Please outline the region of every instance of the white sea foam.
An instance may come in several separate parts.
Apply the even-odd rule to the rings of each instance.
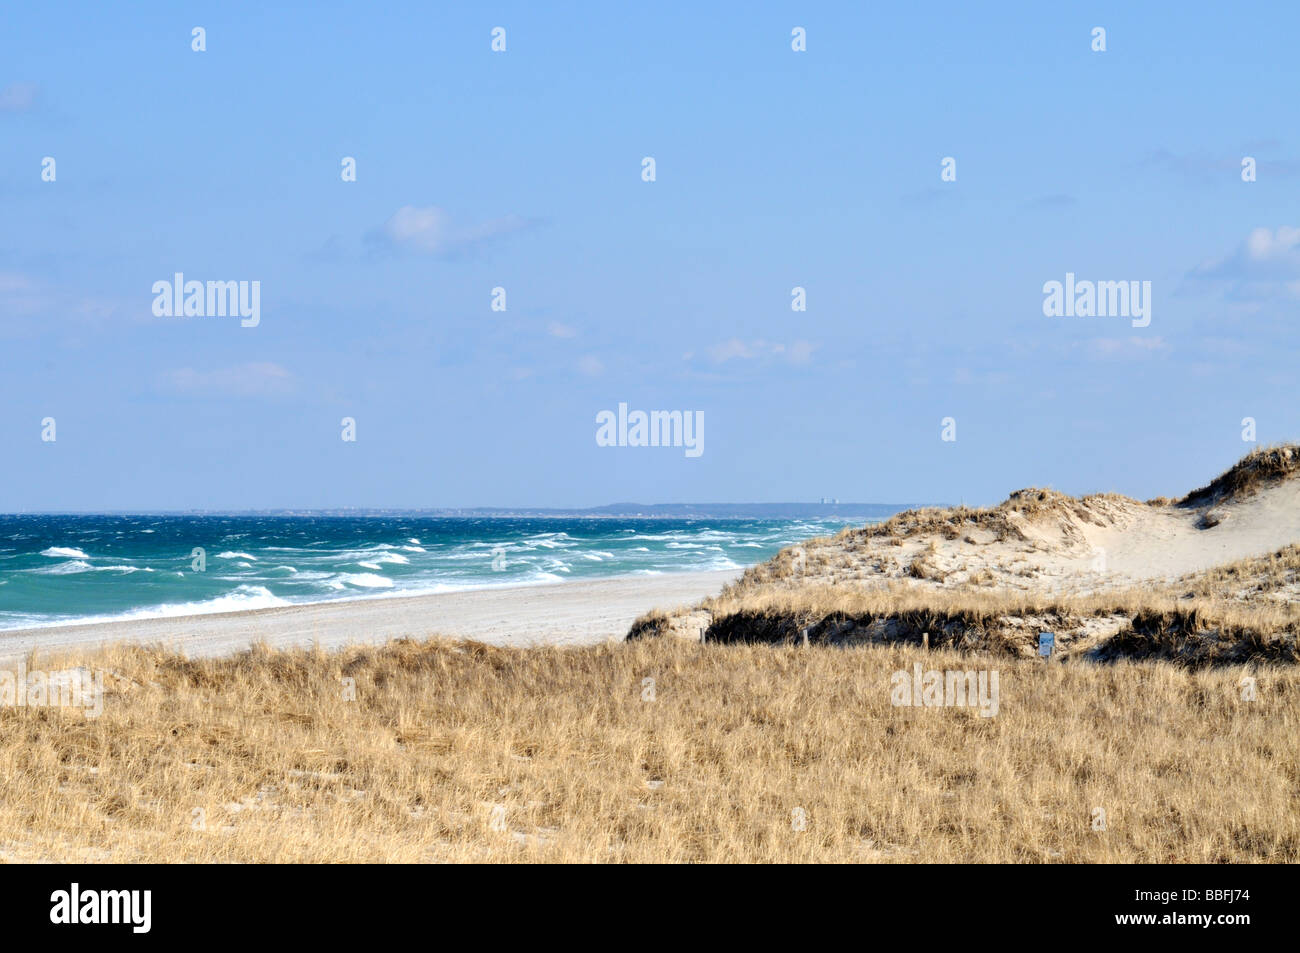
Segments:
[[[40,574],[57,575],[75,574],[90,571],[94,568],[90,564],[80,560],[69,561],[34,570],[33,571]]]
[[[32,572],[47,575],[62,575],[77,574],[87,572],[118,572],[124,574],[139,572],[155,572],[153,568],[136,566],[125,564],[106,566],[93,566],[81,560],[71,560],[65,562],[33,570]]]
[[[266,608],[289,605],[288,602],[275,596],[265,587],[259,586],[241,585],[233,592],[207,601],[164,605],[129,613],[122,618],[145,618],[159,616],[175,616],[192,615]]]
[[[741,565],[724,556],[712,560],[705,568],[709,570],[729,570],[742,568]]]
[[[80,624],[200,615],[268,608],[290,604],[274,595],[268,590],[259,586],[240,586],[234,592],[206,601],[164,604],[146,607],[119,614],[108,614],[50,620],[31,621],[22,623],[23,627],[43,627],[72,624]],[[6,628],[15,627],[7,624]]]
[[[256,557],[246,553],[237,551],[227,551],[216,554],[216,558],[231,559],[256,560]]]
[[[341,588],[345,585],[349,585],[364,588],[391,588],[394,584],[392,580],[384,576],[372,573],[361,573],[359,574],[340,574],[331,585],[332,588]]]
[[[50,547],[40,553],[39,555],[56,558],[72,558],[83,559],[90,558],[87,554],[78,548],[66,547]]]

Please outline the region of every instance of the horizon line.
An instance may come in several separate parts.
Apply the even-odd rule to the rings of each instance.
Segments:
[[[779,501],[775,502],[713,503],[652,503],[620,502],[583,507],[547,506],[453,506],[431,507],[331,506],[241,508],[138,509],[130,508],[52,509],[9,511],[0,512],[0,517],[25,516],[136,516],[333,515],[412,515],[439,516],[476,515],[558,515],[631,516],[639,514],[631,511],[646,511],[643,515],[675,515],[671,511],[711,510],[726,511],[787,509],[820,511],[828,515],[838,515],[842,512],[869,509],[889,509],[898,510],[928,507],[947,507],[954,504],[931,502],[828,502]]]

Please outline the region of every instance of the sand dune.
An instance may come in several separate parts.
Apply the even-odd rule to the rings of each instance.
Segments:
[[[747,582],[757,585],[817,585],[872,587],[903,581],[923,587],[950,589],[967,585],[1013,591],[1061,594],[1084,594],[1164,582],[1230,562],[1270,554],[1300,540],[1300,448],[1280,448],[1260,453],[1281,455],[1283,474],[1237,486],[1233,477],[1253,467],[1250,456],[1210,486],[1179,501],[1159,500],[1145,503],[1112,493],[1075,498],[1046,489],[1019,490],[997,507],[986,509],[959,508],[910,511],[879,525],[796,546],[746,574]]]
[[[972,541],[937,538],[937,551],[927,555],[931,538],[908,539],[901,548],[877,539],[877,546],[899,549],[898,558],[923,559],[937,577],[954,582],[990,578],[1011,588],[1074,592],[1089,592],[1175,578],[1226,563],[1275,551],[1300,540],[1300,481],[1262,490],[1250,499],[1232,501],[1210,508],[1218,518],[1213,526],[1204,525],[1207,509],[1171,505],[1153,506],[1133,501],[1103,499],[1065,510],[1055,518],[1037,519],[1019,518],[1024,538],[997,540],[975,529]],[[911,561],[898,568],[909,572]]]
[[[1075,498],[1047,489],[1020,490],[994,508],[913,509],[879,524],[805,542],[747,570],[738,584],[688,610],[652,613],[634,623],[633,638],[667,634],[693,640],[738,642],[921,643],[1026,656],[1035,655],[1039,632],[1054,632],[1060,654],[1102,661],[1120,657],[1177,659],[1181,664],[1297,663],[1300,655],[1300,446],[1256,450],[1207,486],[1181,498],[1142,502],[1112,493]]]

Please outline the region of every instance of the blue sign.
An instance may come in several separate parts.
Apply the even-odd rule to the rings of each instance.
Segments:
[[[1047,657],[1051,655],[1054,648],[1054,634],[1046,632],[1039,633],[1038,652],[1040,656]]]

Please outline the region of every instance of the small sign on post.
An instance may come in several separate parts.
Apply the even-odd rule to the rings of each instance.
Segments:
[[[1049,632],[1040,632],[1038,639],[1038,655],[1046,659],[1051,656],[1054,649],[1054,634]]]

